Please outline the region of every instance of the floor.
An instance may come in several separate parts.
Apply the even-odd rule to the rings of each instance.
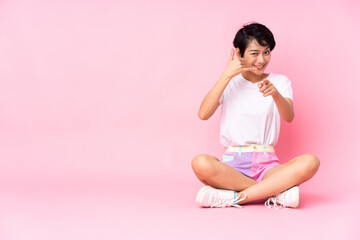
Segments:
[[[157,178],[151,179],[128,179],[107,181],[39,182],[15,183],[2,183],[0,197],[0,239],[4,240],[87,239],[85,240],[100,239],[226,239],[232,238],[275,239],[360,239],[360,210],[358,201],[359,195],[350,198],[343,195],[331,195],[300,188],[301,192],[301,202],[298,209],[267,209],[262,202],[246,205],[241,209],[233,208],[213,209],[201,208],[195,205],[194,199],[198,190],[202,185],[190,179],[173,179],[167,184]]]

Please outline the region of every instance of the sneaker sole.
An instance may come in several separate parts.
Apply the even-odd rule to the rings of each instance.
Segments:
[[[198,193],[196,199],[196,203],[201,206],[200,204],[202,200],[203,194],[203,193],[212,187],[209,186],[205,186],[201,188]]]

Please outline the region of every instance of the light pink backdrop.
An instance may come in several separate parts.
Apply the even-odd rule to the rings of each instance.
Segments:
[[[283,162],[303,153],[315,153],[322,163],[318,174],[308,183],[304,184],[304,189],[337,195],[344,189],[355,189],[360,187],[359,173],[360,165],[358,153],[359,145],[359,91],[360,87],[359,60],[360,49],[359,38],[359,1],[269,1],[265,0],[253,1],[95,1],[39,1],[5,1],[0,3],[0,185],[16,183],[104,181],[135,182],[141,186],[142,180],[155,179],[164,182],[176,178],[201,186],[192,173],[190,163],[195,154],[206,153],[220,157],[224,149],[219,143],[219,110],[208,122],[198,119],[197,112],[202,100],[225,68],[235,33],[245,22],[258,21],[272,29],[277,44],[272,54],[272,60],[267,71],[286,75],[292,80],[294,92],[295,119],[291,124],[283,123],[277,152]]]
[[[351,180],[358,183],[359,179],[352,177],[360,166],[356,153],[359,143],[359,111],[357,106],[359,83],[359,18],[356,14],[359,6],[355,1],[310,1],[306,4],[286,1],[259,1],[242,4],[238,1],[229,1],[225,4],[205,1],[194,2],[140,1],[123,2],[111,1],[91,1],[85,4],[81,1],[2,1],[0,11],[0,80],[0,132],[0,177],[2,181],[20,179],[54,179],[166,175],[175,173],[185,177],[191,177],[190,161],[197,153],[208,153],[219,157],[222,152],[218,137],[219,111],[207,122],[197,119],[197,111],[203,98],[225,68],[234,35],[244,22],[258,21],[268,26],[274,34],[277,42],[268,71],[285,74],[292,80],[294,90],[295,120],[290,124],[283,123],[280,141],[277,147],[278,154],[286,161],[297,155],[308,152],[318,155],[323,163],[313,184],[322,186]]]
[[[277,150],[283,161],[308,151],[319,156],[322,161],[321,169],[313,184],[329,182],[329,176],[338,176],[340,181],[351,180],[360,165],[355,153],[359,144],[359,111],[357,106],[359,83],[359,18],[356,14],[359,6],[355,1],[310,1],[306,4],[286,1],[259,1],[242,4],[238,1],[229,1],[225,4],[205,1],[180,3],[156,1],[107,2],[93,1],[85,4],[81,1],[2,1],[0,11],[0,69],[1,86],[0,91],[0,141],[1,180],[37,178],[74,178],[136,176],[149,176],[173,172],[188,177],[192,174],[189,165],[193,156],[199,153],[207,153],[219,156],[222,152],[218,137],[219,112],[207,122],[197,119],[197,111],[203,98],[225,68],[234,35],[242,24],[249,21],[258,21],[267,25],[273,32],[277,42],[268,71],[285,74],[292,80],[296,115],[293,123],[283,125]]]

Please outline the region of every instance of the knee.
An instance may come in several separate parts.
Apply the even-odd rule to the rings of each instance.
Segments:
[[[194,171],[197,175],[206,176],[207,176],[215,174],[215,169],[211,161],[207,155],[203,154],[199,155],[198,155],[192,160],[191,164]]]
[[[313,176],[318,170],[320,166],[320,161],[318,157],[312,154],[305,154],[302,162],[303,164],[303,174],[305,175],[309,175],[309,174]]]

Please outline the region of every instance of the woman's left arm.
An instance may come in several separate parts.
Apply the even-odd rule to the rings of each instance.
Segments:
[[[292,100],[288,98],[284,98],[278,91],[275,87],[269,80],[266,79],[262,82],[257,84],[264,97],[271,96],[272,96],[281,117],[281,118],[287,122],[291,122],[293,120],[294,116],[294,110]]]

